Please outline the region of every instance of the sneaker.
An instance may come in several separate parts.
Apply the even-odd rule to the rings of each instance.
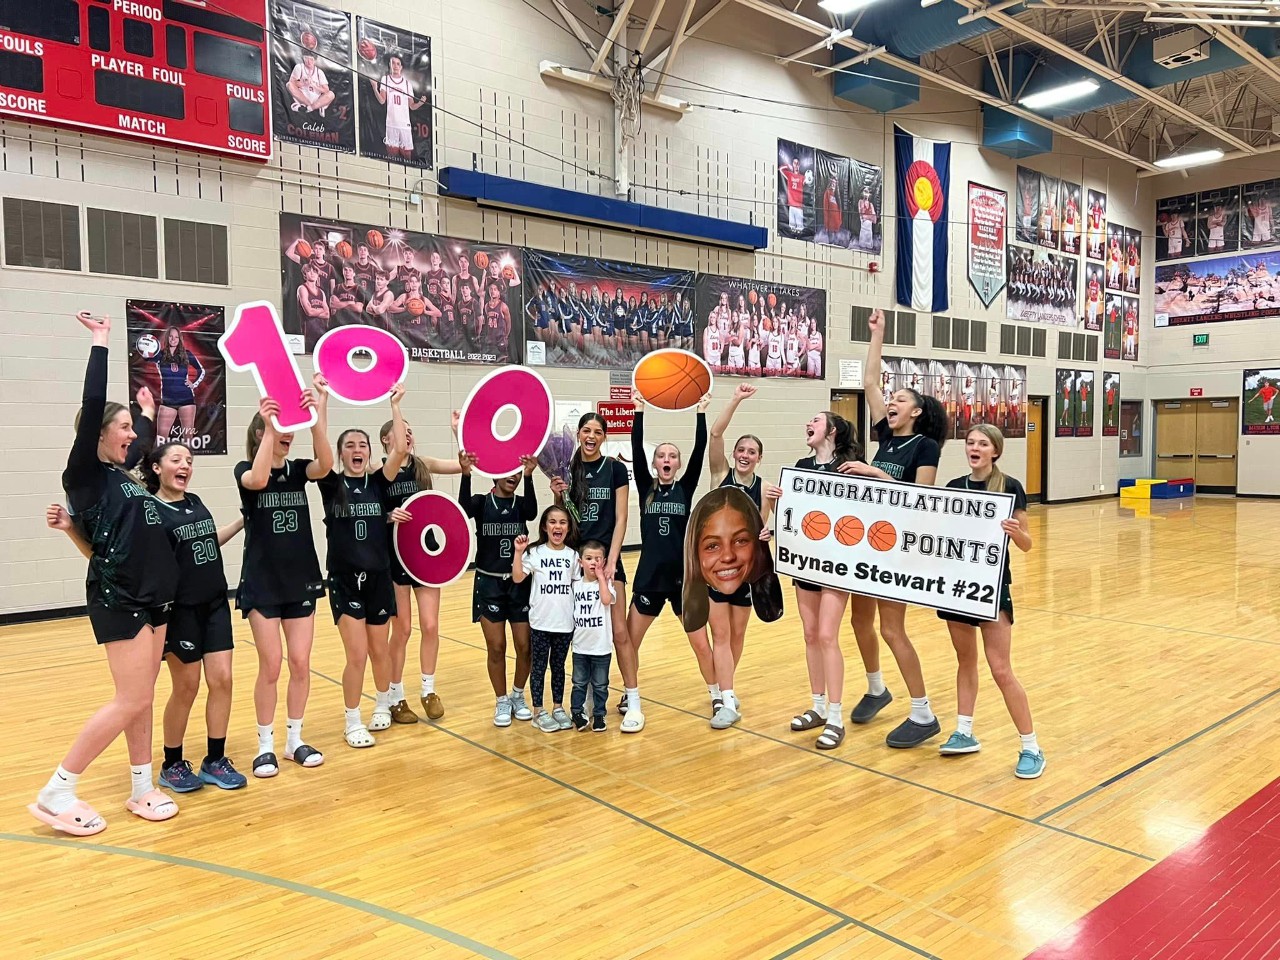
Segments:
[[[242,774],[235,770],[230,759],[225,756],[212,762],[205,760],[201,766],[199,776],[201,781],[215,785],[224,790],[232,790],[245,787],[248,779]]]
[[[533,719],[533,712],[526,702],[523,692],[517,693],[513,692],[509,697],[511,708],[514,714],[514,719],[522,721],[529,721]]]
[[[973,736],[956,731],[952,733],[946,742],[939,747],[940,755],[959,755],[979,752],[981,743]]]
[[[605,732],[607,729],[606,721],[604,716],[593,716],[591,723],[591,728],[592,732]]]
[[[737,723],[741,718],[741,713],[733,702],[725,701],[710,722],[711,728],[719,730],[726,729]]]
[[[394,723],[399,724],[416,724],[418,721],[418,717],[403,699],[390,707],[391,716]]]
[[[576,732],[584,732],[588,727],[588,721],[584,714],[580,713],[573,713],[571,720],[572,724]]]
[[[545,733],[559,732],[560,726],[550,713],[540,709],[533,724],[536,728]]]
[[[193,771],[191,763],[185,759],[171,766],[162,770],[159,776],[159,784],[177,793],[191,792],[202,788],[204,783]]]
[[[444,713],[444,709],[441,699],[435,692],[423,695],[421,701],[426,715],[429,720],[437,720],[443,717]]]
[[[568,714],[562,707],[557,707],[553,709],[551,716],[556,722],[560,730],[568,730],[574,725]]]
[[[1029,750],[1024,750],[1019,753],[1018,761],[1015,770],[1016,777],[1023,779],[1035,779],[1041,776],[1047,763],[1042,752],[1033,752]]]
[[[494,713],[493,722],[496,727],[509,727],[512,722],[512,704],[509,698],[504,696],[497,699]]]
[[[921,724],[909,718],[888,734],[886,742],[889,747],[899,749],[906,749],[918,746],[940,733],[940,723],[935,716],[929,723]]]
[[[853,724],[864,724],[870,722],[879,712],[893,700],[892,694],[887,689],[879,695],[864,694],[852,712],[850,719]]]

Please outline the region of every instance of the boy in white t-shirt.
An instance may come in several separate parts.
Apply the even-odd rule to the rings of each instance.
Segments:
[[[612,584],[602,579],[600,573],[604,566],[606,552],[603,543],[592,540],[583,544],[580,551],[582,577],[573,583],[574,601],[574,631],[572,643],[573,667],[571,705],[573,726],[580,732],[588,728],[585,712],[586,689],[589,682],[593,693],[593,713],[590,725],[593,732],[604,732],[607,728],[605,718],[607,706],[609,675],[613,642],[610,609],[616,595]]]
[[[531,577],[529,617],[531,648],[530,696],[535,710],[534,726],[545,734],[569,729],[572,724],[563,707],[565,682],[565,664],[574,632],[575,600],[572,583],[581,576],[577,552],[566,545],[573,533],[573,521],[566,509],[553,505],[544,511],[539,523],[539,538],[531,547],[526,536],[515,538],[511,580],[518,584]],[[548,713],[543,707],[544,680],[550,667],[553,711]]]

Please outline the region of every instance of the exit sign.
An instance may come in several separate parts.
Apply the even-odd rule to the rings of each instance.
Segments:
[[[1209,333],[1197,333],[1193,335],[1193,346],[1207,346],[1209,343]]]

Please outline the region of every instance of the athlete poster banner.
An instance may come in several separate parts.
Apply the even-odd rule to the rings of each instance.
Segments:
[[[225,329],[224,307],[146,300],[126,300],[127,335],[129,347],[129,392],[132,397],[143,387],[149,388],[156,401],[156,446],[173,439],[187,444],[195,455],[223,455],[227,454],[226,387],[225,365],[217,344]]]
[[[846,217],[851,187],[851,159],[818,149],[814,151],[815,163],[815,193],[816,207],[814,243],[848,248],[850,239],[850,231],[856,226]]]
[[[1141,295],[1141,235],[1140,230],[1124,227],[1124,261],[1123,288],[1125,293],[1136,295]]]
[[[1123,309],[1122,324],[1123,344],[1120,359],[1137,362],[1138,357],[1139,315],[1139,300],[1135,297],[1125,296],[1121,298]]]
[[[1243,372],[1242,411],[1242,435],[1280,435],[1280,422],[1276,422],[1274,407],[1277,397],[1280,393],[1280,368],[1247,369]]]
[[[801,580],[844,591],[914,604],[981,619],[996,619],[1009,540],[999,524],[1013,513],[1013,495],[956,489],[925,489],[876,479],[783,468],[780,483],[783,493],[776,506],[777,571]]]
[[[285,141],[351,153],[356,151],[355,114],[351,65],[351,26],[349,14],[300,0],[271,0],[272,52],[271,60],[274,136]]]
[[[1119,437],[1120,414],[1119,410],[1120,398],[1120,374],[1115,372],[1103,372],[1103,415],[1102,436],[1107,437]]]
[[[1107,236],[1104,260],[1105,288],[1109,291],[1125,292],[1126,240],[1126,227],[1112,220],[1107,226]]]
[[[1066,326],[1076,326],[1079,316],[1077,307],[1078,287],[1078,260],[1073,257],[1048,252],[1041,248],[1025,247],[1009,244],[1006,250],[1008,289],[1006,296],[1006,314],[1009,319]]]
[[[1060,191],[1060,216],[1061,222],[1059,250],[1069,255],[1079,255],[1082,241],[1082,222],[1081,185],[1063,179]]]
[[[815,235],[815,154],[813,148],[780,138],[777,142],[778,158],[777,228],[780,235],[802,240],[813,240]]]
[[[1084,326],[1086,330],[1098,332],[1102,331],[1105,307],[1103,292],[1103,264],[1086,261],[1084,273]]]
[[[1241,187],[1232,186],[1199,193],[1197,199],[1196,256],[1202,256],[1234,252],[1239,249],[1240,233],[1240,209]]]
[[[1016,200],[1015,237],[1018,242],[1033,245],[1039,244],[1039,237],[1041,192],[1040,187],[1041,176],[1038,172],[1018,165],[1016,169]]]
[[[967,265],[969,282],[985,306],[989,307],[996,297],[1005,288],[1007,276],[1005,256],[1007,215],[1007,192],[970,181],[968,185],[968,214],[969,232]]]
[[[1244,184],[1242,195],[1245,216],[1241,230],[1241,245],[1246,249],[1272,246],[1280,236],[1280,179]]]
[[[356,46],[358,68],[359,152],[363,156],[431,169],[433,162],[432,79],[431,43],[430,38],[364,17],[357,17]]]
[[[826,290],[716,275],[699,274],[696,280],[694,301],[696,316],[693,351],[703,358],[716,374],[745,377],[791,377],[822,380],[826,368],[827,300]]]
[[[523,253],[525,271],[523,325],[528,364],[596,369],[630,369],[650,351],[667,347],[694,350],[694,273],[565,254],[558,254],[525,249]]]
[[[1097,398],[1094,384],[1095,376],[1092,371],[1075,371],[1077,409],[1075,437],[1092,437],[1094,433],[1094,420],[1097,404]]]
[[[883,358],[879,388],[886,403],[898,390],[911,389],[924,396],[932,396],[941,403],[948,416],[950,439],[962,439],[973,424],[984,422],[995,424],[1009,438],[1025,438],[1026,414],[1023,400],[1026,390],[1026,368],[1012,365],[992,366],[953,361]]]
[[[280,219],[282,279],[282,324],[292,353],[311,353],[320,337],[329,330],[348,324],[366,324],[388,331],[403,341],[413,360],[481,364],[520,363],[521,249],[514,247],[410,232],[394,228],[283,214]]]
[[[1107,196],[1106,192],[1089,189],[1086,193],[1087,203],[1085,220],[1086,238],[1086,256],[1091,259],[1104,260],[1107,225]]]
[[[1077,416],[1077,370],[1057,369],[1055,379],[1056,386],[1055,405],[1055,437],[1070,437],[1075,435]]]
[[[1117,293],[1108,292],[1105,296],[1105,307],[1103,325],[1104,334],[1103,339],[1104,359],[1121,359],[1122,338],[1121,332],[1124,316],[1127,311],[1126,298]]]
[[[1154,305],[1156,326],[1172,326],[1280,316],[1280,251],[1219,257],[1191,262],[1160,264],[1155,269]]]
[[[1197,194],[1184,194],[1160,199],[1156,202],[1155,257],[1156,262],[1180,259],[1194,254],[1194,244],[1191,233],[1195,228],[1197,213]]]

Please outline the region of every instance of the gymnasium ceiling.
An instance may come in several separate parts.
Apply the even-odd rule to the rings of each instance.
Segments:
[[[1151,172],[1155,160],[1182,152],[1217,147],[1230,159],[1278,153],[1273,159],[1280,174],[1280,59],[1280,0],[937,0],[924,10],[920,0],[873,0],[860,12],[835,17],[812,0],[542,0],[568,24],[583,27],[603,81],[612,71],[608,37],[622,16],[631,48],[643,49],[647,91],[696,100],[680,82],[682,43],[690,36],[732,45],[786,62],[789,69],[831,78],[830,64],[858,60],[844,68],[853,76],[888,65],[989,106],[995,106]],[[1153,42],[1193,27],[1203,31],[1203,59],[1170,69],[1154,61]],[[1099,91],[1069,104],[1033,112],[1017,103],[1026,94],[1081,78],[1098,82]]]

